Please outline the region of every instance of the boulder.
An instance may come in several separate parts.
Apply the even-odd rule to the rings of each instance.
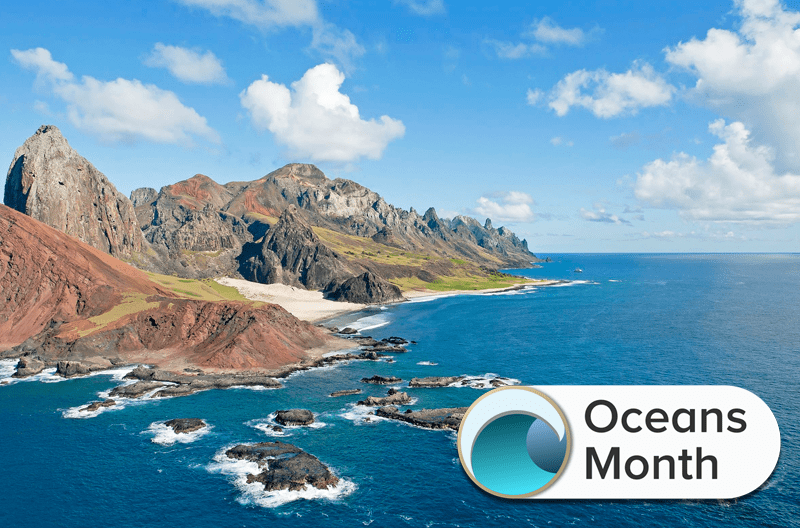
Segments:
[[[280,410],[276,412],[275,421],[284,426],[304,426],[314,424],[314,414],[310,410],[300,409],[293,409],[289,410]]]

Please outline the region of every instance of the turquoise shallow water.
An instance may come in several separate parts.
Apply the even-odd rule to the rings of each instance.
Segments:
[[[461,296],[399,305],[358,315],[361,325],[384,324],[366,332],[378,338],[396,334],[419,342],[393,363],[355,363],[294,375],[281,390],[259,391],[240,389],[208,392],[109,411],[88,419],[65,419],[64,412],[89,401],[117,383],[107,375],[52,383],[29,381],[0,387],[0,446],[5,460],[0,478],[0,526],[157,526],[178,523],[182,526],[549,526],[558,525],[641,526],[800,526],[800,380],[800,255],[556,255],[541,269],[520,271],[528,276],[578,280],[572,285],[503,295]],[[363,376],[482,375],[489,373],[515,378],[526,384],[733,384],[755,392],[772,408],[782,430],[782,454],[774,475],[760,491],[733,502],[699,501],[528,502],[497,499],[477,489],[461,471],[453,433],[422,430],[391,422],[359,423],[349,405],[360,397],[328,398],[331,391],[361,386],[367,395],[385,393],[386,388],[360,384]],[[345,494],[333,499],[298,500],[278,505],[236,486],[234,468],[220,467],[214,460],[226,445],[274,439],[258,428],[276,409],[302,406],[314,410],[324,427],[292,430],[283,438],[317,456],[346,481]],[[151,442],[150,424],[173,417],[204,417],[214,428],[192,443],[167,446]],[[471,388],[409,389],[421,407],[468,405],[484,391]]]

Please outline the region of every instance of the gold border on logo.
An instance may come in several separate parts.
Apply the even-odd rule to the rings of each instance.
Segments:
[[[470,412],[480,401],[497,392],[505,390],[525,390],[536,394],[540,396],[553,406],[560,416],[565,427],[567,441],[566,454],[562,463],[559,469],[555,475],[547,484],[533,492],[521,495],[510,495],[499,493],[489,489],[483,485],[474,477],[473,473],[466,468],[463,457],[461,446],[461,428],[459,427],[457,438],[457,447],[460,461],[462,468],[471,480],[479,487],[486,492],[497,497],[512,499],[520,499],[532,497],[544,491],[557,481],[564,470],[569,460],[571,452],[571,431],[566,417],[557,403],[551,398],[542,392],[529,386],[509,386],[494,389],[481,396],[473,402],[467,410],[462,418],[461,424],[465,422]]]

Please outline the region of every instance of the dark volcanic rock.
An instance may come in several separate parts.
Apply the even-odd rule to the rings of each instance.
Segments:
[[[409,387],[426,388],[431,388],[446,387],[452,384],[463,380],[465,376],[451,376],[449,377],[435,377],[413,378],[409,381]]]
[[[24,357],[20,357],[15,371],[12,377],[19,378],[27,377],[41,373],[45,369],[46,365],[45,362],[40,359],[35,357],[26,356]]]
[[[290,410],[280,410],[276,412],[275,421],[284,426],[300,426],[311,425],[314,421],[314,414],[310,410],[300,409],[292,409]]]
[[[322,490],[338,484],[339,480],[327,467],[315,457],[292,445],[281,442],[266,442],[252,445],[238,445],[226,451],[226,456],[232,459],[241,460],[246,460],[257,463],[261,470],[257,475],[251,474],[247,475],[247,483],[260,482],[266,491],[286,490],[295,491],[303,490],[308,485]]]
[[[359,394],[363,393],[361,389],[350,389],[346,390],[343,390],[335,391],[330,394],[330,397],[337,397],[353,395]]]
[[[391,344],[396,345],[405,345],[409,344],[409,341],[403,338],[395,336],[390,336],[392,337],[385,338],[381,340],[382,342]]]
[[[353,335],[358,333],[358,331],[357,330],[350,327],[347,327],[337,332],[343,335]]]
[[[106,370],[113,366],[109,360],[100,360],[90,362],[68,361],[59,361],[57,365],[56,374],[68,378],[70,377],[86,375],[92,372]]]
[[[163,383],[152,381],[140,381],[133,384],[115,387],[109,394],[111,397],[115,397],[138,398],[151,391],[157,388],[165,386],[165,384]]]
[[[323,244],[310,227],[300,216],[296,208],[288,207],[281,215],[277,223],[270,228],[256,253],[242,262],[239,271],[245,279],[265,284],[280,283],[304,287],[310,289],[322,289],[331,283],[341,281],[354,274],[347,261]]]
[[[105,399],[107,400],[94,402],[78,410],[84,412],[92,412],[96,411],[101,408],[116,406],[116,402],[112,399]]]
[[[371,272],[367,271],[360,275],[352,277],[333,287],[329,287],[327,294],[330,299],[347,302],[363,304],[371,304],[393,302],[405,300],[399,288],[385,280],[377,276]]]
[[[382,417],[405,422],[417,426],[430,429],[447,429],[458,430],[462,419],[468,408],[466,407],[454,408],[426,409],[401,413],[393,406],[386,406],[378,408],[375,415]]]
[[[375,352],[407,353],[407,349],[401,346],[397,346],[383,343],[380,343],[367,349],[368,351]]]
[[[411,397],[405,392],[401,392],[394,389],[389,389],[387,397],[379,398],[371,396],[362,401],[358,401],[356,405],[371,406],[405,405],[411,402]]]
[[[401,379],[393,376],[388,377],[384,377],[379,375],[375,375],[369,378],[363,378],[360,380],[364,383],[373,384],[390,384],[397,383],[402,381]]]
[[[190,418],[186,419],[172,419],[165,422],[165,426],[171,427],[176,434],[184,434],[199,430],[207,426],[207,425],[202,419],[196,418]]]
[[[5,186],[4,203],[11,207],[115,257],[128,258],[142,251],[144,240],[131,202],[114,187],[103,174],[73,149],[55,126],[43,126],[20,147],[16,151],[9,170]]]

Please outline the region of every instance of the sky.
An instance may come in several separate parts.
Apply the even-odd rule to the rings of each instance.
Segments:
[[[800,241],[800,2],[768,0],[640,2],[636,1],[479,2],[444,0],[176,0],[139,2],[45,1],[5,3],[0,23],[0,155],[11,161],[16,149],[43,124],[57,125],[71,144],[126,194],[138,187],[160,187],[203,173],[221,183],[255,180],[289,162],[315,163],[328,177],[352,179],[381,194],[391,204],[422,213],[432,205],[443,218],[462,214],[506,226],[528,241],[532,252],[797,252]]]

